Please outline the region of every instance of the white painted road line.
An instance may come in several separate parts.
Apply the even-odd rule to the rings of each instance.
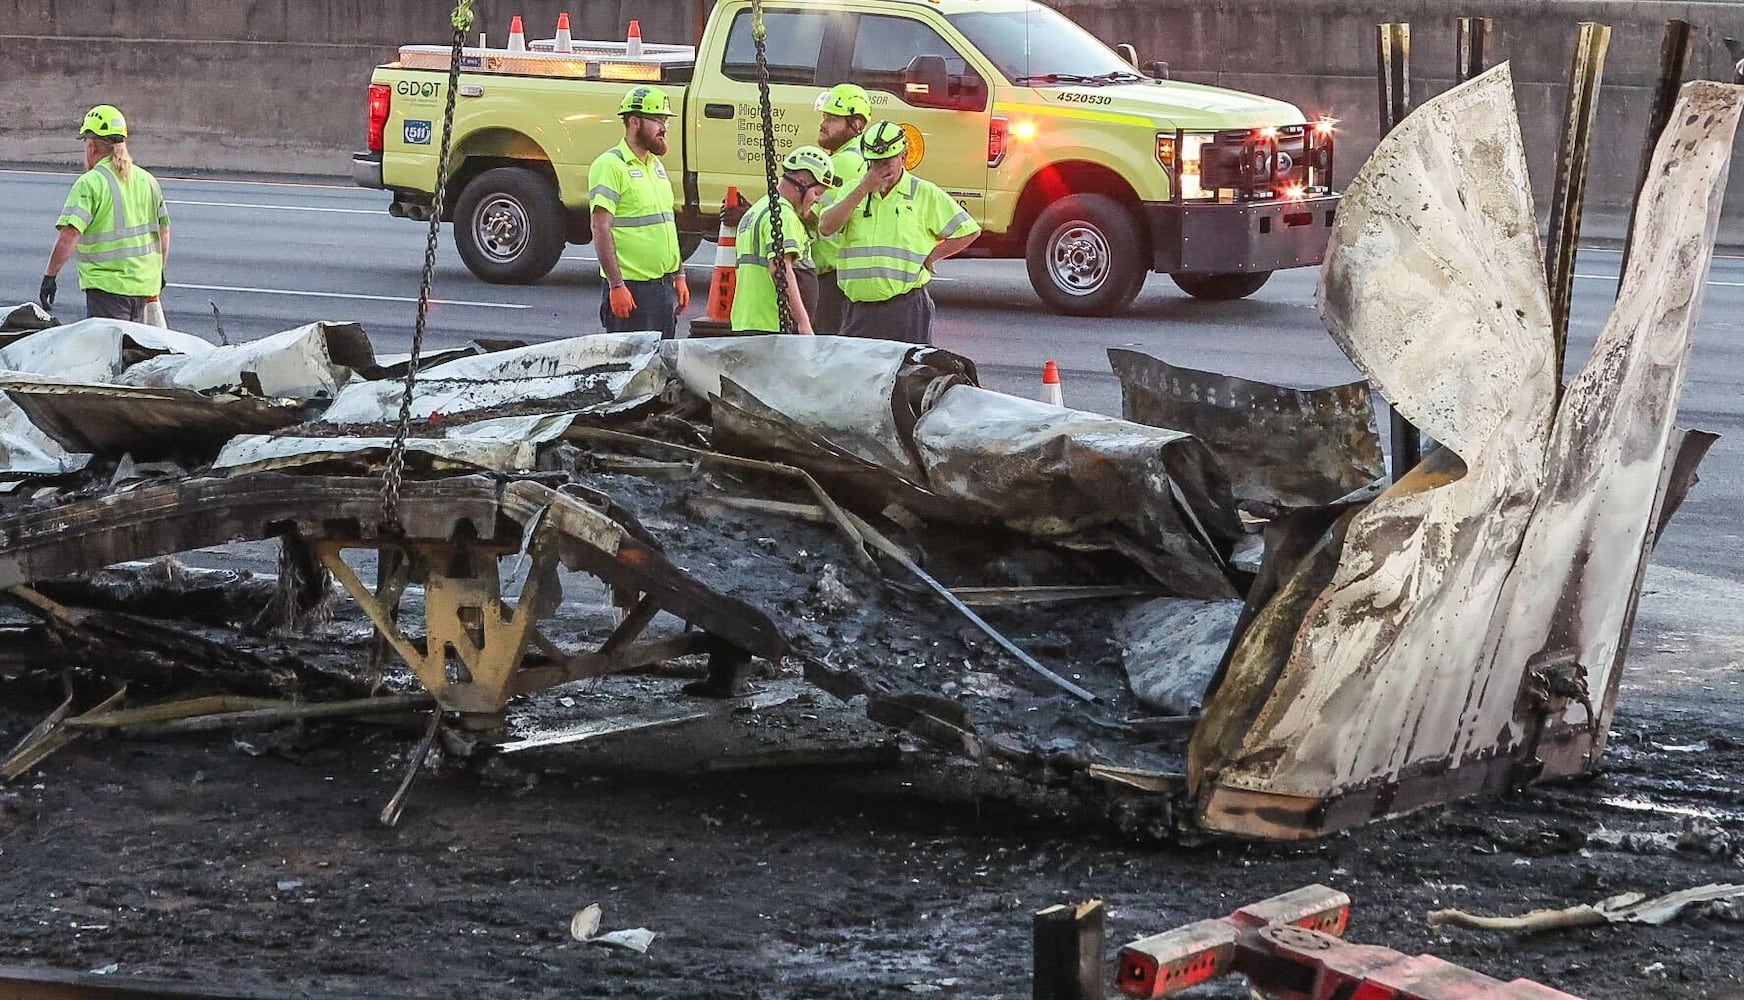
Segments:
[[[199,206],[244,209],[257,209],[367,215],[388,216],[384,209],[358,209],[274,204],[197,201],[166,199],[167,205],[180,206]]]
[[[178,289],[231,292],[253,294],[409,303],[417,303],[417,297],[391,296],[353,293],[277,289],[197,284],[170,283],[168,287]],[[530,309],[527,304],[437,299],[430,299],[431,305],[442,305],[521,310]]]
[[[1605,275],[1581,274],[1577,273],[1573,277],[1586,280],[1600,280],[1615,283],[1621,279],[1615,275]],[[1732,281],[1710,280],[1704,283],[1709,286],[1720,287],[1744,287],[1744,282]]]
[[[228,179],[223,178],[179,176],[159,170],[152,170],[161,182],[218,185],[277,187],[349,191],[365,190],[354,184],[288,181]],[[0,174],[11,174],[76,178],[81,172],[76,169],[55,170],[49,169],[15,168],[0,168]]]

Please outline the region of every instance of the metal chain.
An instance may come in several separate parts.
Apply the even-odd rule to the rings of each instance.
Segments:
[[[770,259],[775,266],[774,276],[779,333],[798,332],[787,296],[789,267],[784,247],[783,216],[778,188],[772,105],[766,47],[767,30],[764,22],[762,0],[752,0],[753,34],[758,71],[758,83],[762,133],[762,142],[768,190],[768,209],[771,228]]]
[[[474,21],[473,0],[458,0],[450,16],[453,32],[447,90],[432,207],[427,234],[426,250],[411,348],[395,431],[384,472],[381,499],[381,527],[384,532],[401,534],[398,509],[404,473],[406,441],[409,436],[412,404],[433,281],[447,183],[452,130],[466,37]]]

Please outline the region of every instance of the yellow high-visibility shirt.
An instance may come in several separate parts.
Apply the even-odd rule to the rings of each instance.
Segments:
[[[75,251],[81,289],[94,289],[124,296],[145,297],[159,295],[163,284],[162,232],[170,223],[159,182],[145,169],[133,165],[126,181],[121,180],[107,156],[75,181],[55,227],[69,226],[80,232]]]
[[[979,233],[981,229],[961,206],[937,185],[907,173],[886,196],[873,192],[852,212],[842,234],[842,247],[837,259],[837,277],[842,294],[851,302],[872,303],[886,301],[926,285],[932,276],[924,266],[926,259],[942,240]]]
[[[591,163],[588,179],[591,209],[602,209],[612,214],[612,234],[623,279],[633,281],[659,280],[675,273],[682,267],[674,211],[675,197],[668,176],[659,158],[651,155],[645,161],[637,159],[624,140]]]

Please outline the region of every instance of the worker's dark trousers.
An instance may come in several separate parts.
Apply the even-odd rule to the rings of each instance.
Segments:
[[[147,297],[122,295],[98,289],[86,289],[87,318],[117,319],[143,323]]]
[[[923,287],[881,302],[867,303],[848,301],[841,330],[843,336],[902,341],[930,346],[932,342],[931,327],[935,309],[927,290]]]
[[[836,334],[841,330],[847,301],[840,291],[835,271],[818,274],[818,290],[816,307],[812,311],[811,317],[815,333],[822,335]]]
[[[628,332],[659,331],[663,339],[673,339],[676,335],[676,318],[677,300],[672,277],[647,281],[625,281],[637,304],[628,317],[620,318],[611,312],[609,284],[602,281],[600,315],[604,330],[609,333]]]

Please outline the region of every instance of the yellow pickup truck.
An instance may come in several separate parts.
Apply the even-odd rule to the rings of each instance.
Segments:
[[[911,136],[910,169],[949,191],[980,222],[985,234],[966,256],[1026,259],[1032,287],[1051,310],[1076,315],[1114,315],[1129,306],[1151,271],[1166,273],[1187,293],[1206,299],[1238,299],[1259,289],[1274,270],[1319,264],[1340,197],[1332,189],[1334,136],[1331,119],[1309,120],[1288,102],[1171,80],[1160,63],[1141,73],[1129,45],[1119,55],[1069,18],[1032,0],[769,0],[765,3],[771,120],[778,151],[817,141],[816,98],[829,85],[854,82],[871,93],[876,116],[900,122]],[[625,87],[653,81],[666,89],[681,112],[670,127],[668,160],[686,253],[718,230],[718,215],[729,185],[757,198],[764,188],[762,125],[750,0],[719,0],[697,47],[579,40],[557,52],[554,40],[534,40],[525,51],[469,47],[462,58],[445,212],[463,259],[478,278],[503,283],[537,282],[557,264],[565,244],[589,241],[587,172],[591,160],[622,137],[615,111]],[[369,148],[353,157],[356,182],[392,192],[392,215],[429,220],[451,54],[447,46],[407,45],[396,62],[376,68],[369,88]]]

